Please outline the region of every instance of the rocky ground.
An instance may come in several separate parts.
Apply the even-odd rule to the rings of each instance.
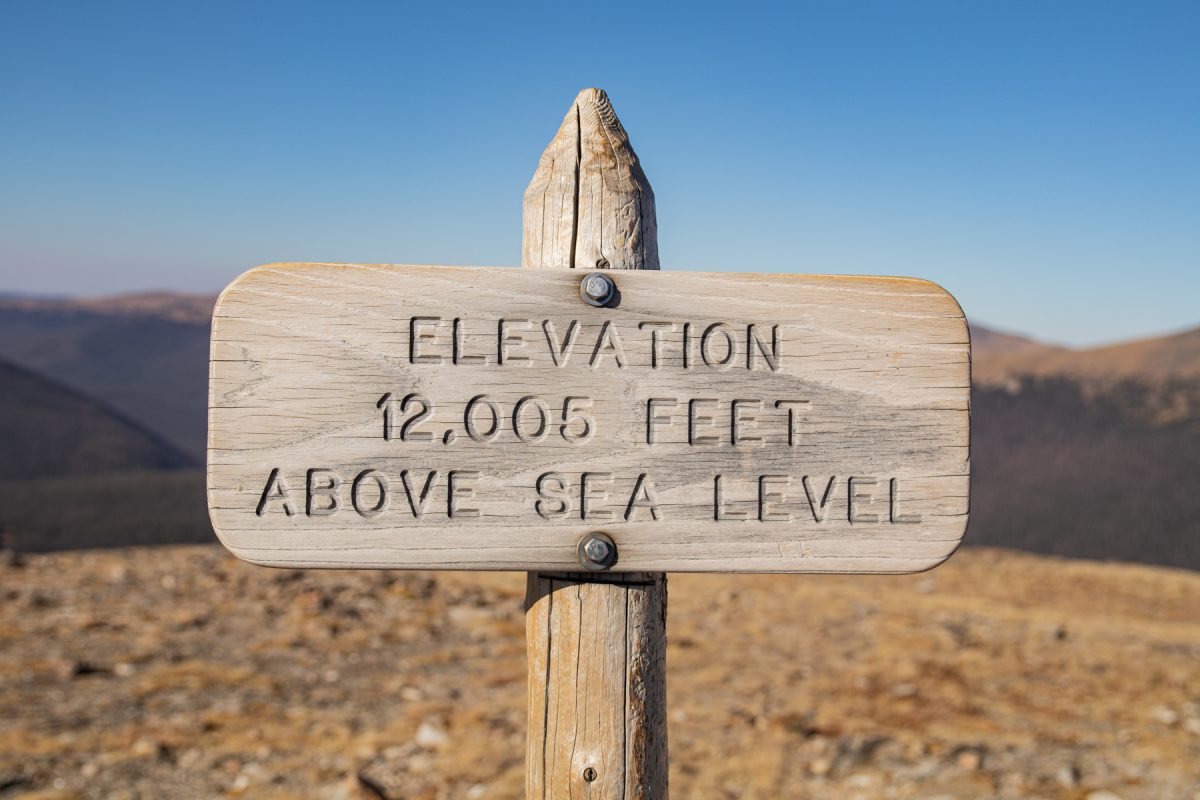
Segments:
[[[272,571],[239,563],[214,546],[45,554],[0,567],[0,797],[519,798],[523,792],[524,683],[523,574]],[[935,572],[907,577],[672,576],[668,651],[672,796],[679,798],[1030,798],[1195,800],[1200,797],[1200,574],[1144,567],[1063,561],[992,550],[965,550]]]

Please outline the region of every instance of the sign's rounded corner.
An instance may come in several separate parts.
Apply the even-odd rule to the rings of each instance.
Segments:
[[[257,556],[251,555],[244,549],[231,544],[223,537],[218,528],[214,524],[213,529],[215,534],[222,547],[240,561],[256,566],[274,568],[283,568],[285,565]]]
[[[968,529],[968,520],[964,520],[961,532],[954,544],[943,554],[930,559],[928,563],[910,571],[908,574],[920,574],[932,571],[946,562],[961,549],[966,538],[966,534]]]
[[[210,526],[216,539],[223,548],[241,561],[258,566],[275,567],[280,565],[248,555],[246,551],[232,543],[222,531],[221,527],[216,518],[211,497],[213,488],[208,487],[209,500],[208,505],[208,514]]]
[[[942,295],[952,303],[958,312],[958,316],[968,331],[968,343],[969,341],[969,323],[964,310],[960,302],[954,293],[939,283],[930,279],[918,278],[911,279],[917,281],[929,287]]]
[[[228,295],[262,273],[281,268],[292,266],[294,262],[272,262],[253,266],[244,270],[236,276],[220,291],[214,304],[213,314],[214,318],[219,316],[220,311]]]

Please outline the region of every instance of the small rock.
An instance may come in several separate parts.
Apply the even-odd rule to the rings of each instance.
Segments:
[[[1121,796],[1111,792],[1105,791],[1094,791],[1088,793],[1086,796],[1087,800],[1124,800]]]
[[[143,737],[136,740],[129,750],[131,754],[138,757],[144,757],[157,756],[160,750],[159,743],[152,738],[148,737]]]
[[[1164,706],[1160,706],[1155,708],[1151,711],[1151,715],[1154,720],[1168,727],[1175,725],[1178,721],[1178,715],[1172,710]]]
[[[259,786],[270,782],[272,777],[271,773],[258,763],[251,763],[244,766],[231,785],[231,789],[236,792],[243,792],[253,786]]]
[[[423,721],[418,728],[415,737],[415,742],[420,746],[427,749],[435,749],[450,743],[450,738],[435,720],[430,718]]]
[[[176,765],[183,770],[191,770],[201,765],[204,759],[204,753],[201,749],[192,747],[183,752],[179,757]]]
[[[108,671],[104,668],[91,662],[83,660],[59,660],[54,665],[55,672],[63,679],[70,679],[92,675],[102,674]]]
[[[816,776],[825,776],[831,771],[832,765],[831,760],[824,758],[818,758],[811,762],[808,768],[810,773]]]
[[[957,765],[963,769],[973,771],[979,769],[982,763],[981,755],[977,752],[973,751],[964,751],[957,756]]]
[[[1079,768],[1074,764],[1065,764],[1056,772],[1055,779],[1060,785],[1066,788],[1073,788],[1078,786],[1081,776]]]

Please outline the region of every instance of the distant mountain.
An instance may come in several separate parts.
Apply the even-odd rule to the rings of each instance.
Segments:
[[[0,308],[45,312],[66,313],[84,311],[113,316],[140,317],[149,317],[193,324],[209,324],[216,298],[212,295],[169,292],[145,292],[98,298],[73,299],[67,298],[34,298],[17,295],[0,295]]]
[[[91,300],[0,298],[0,357],[81,391],[148,428],[200,462],[205,456],[209,329],[214,296],[156,293]]]
[[[1200,569],[1200,328],[1180,334],[1079,351],[1039,345],[993,349],[976,347],[973,355],[972,436],[972,510],[967,542],[1077,557],[1139,561]]]
[[[1080,350],[1053,347],[1026,340],[1029,346],[993,348],[975,348],[974,378],[979,382],[998,383],[1015,376],[1063,376],[1108,384],[1127,379],[1150,381],[1200,378],[1200,327],[1176,334],[1144,339],[1102,347]],[[973,329],[973,346],[976,342],[976,331],[983,331],[983,341],[1004,335],[980,329]]]
[[[972,515],[966,545],[993,545],[1076,557],[1143,561],[1200,570],[1200,330],[1088,350],[1074,350],[972,325],[974,391],[972,399]],[[108,437],[116,444],[65,458],[69,465],[104,465],[105,474],[72,480],[55,477],[30,485],[0,480],[0,505],[16,510],[30,549],[91,543],[120,544],[125,533],[140,542],[193,540],[206,537],[202,472],[162,473],[160,467],[203,462],[206,432],[208,338],[213,296],[155,293],[94,300],[0,298],[0,356],[70,387],[16,389],[32,378],[0,376],[0,411],[13,421],[11,435],[24,437],[1,450],[25,454],[38,474],[63,476],[49,456],[83,447],[82,430],[95,429],[93,444]],[[71,490],[79,496],[67,515],[41,498]],[[46,410],[44,398],[67,392],[73,400]],[[62,420],[95,421],[64,430]]]
[[[195,460],[143,427],[76,391],[9,362],[0,361],[0,460],[0,480],[29,479],[129,470],[157,470],[196,466]]]
[[[1060,349],[1017,334],[1000,332],[980,325],[971,324],[970,329],[972,353],[975,359],[983,358],[989,360],[1013,354],[1021,354],[1026,355],[1042,351],[1055,351]]]

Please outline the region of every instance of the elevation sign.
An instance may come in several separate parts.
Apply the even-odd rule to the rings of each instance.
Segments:
[[[579,570],[583,545],[597,535],[614,547],[603,566],[614,571],[901,572],[931,568],[953,552],[965,532],[968,508],[970,350],[966,322],[956,301],[935,283],[905,278],[627,271],[545,270],[330,264],[276,264],[249,271],[224,290],[213,316],[208,490],[211,519],[224,545],[244,559],[266,565],[448,569]]]

